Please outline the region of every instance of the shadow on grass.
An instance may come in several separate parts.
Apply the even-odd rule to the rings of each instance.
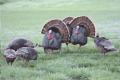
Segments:
[[[88,75],[84,73],[82,73],[78,75],[73,75],[69,76],[73,79],[71,80],[90,80]]]
[[[114,68],[110,68],[109,71],[114,72],[116,72],[120,74],[120,69],[118,68],[112,67]]]
[[[86,76],[80,75],[78,76],[76,76],[72,77],[72,80],[88,80],[90,79]]]

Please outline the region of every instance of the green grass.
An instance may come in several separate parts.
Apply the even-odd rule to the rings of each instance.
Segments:
[[[88,16],[93,22],[95,24],[96,32],[100,33],[100,35],[104,36],[110,39],[113,43],[117,49],[120,49],[120,23],[120,11],[119,0],[102,0],[98,2],[98,0],[94,0],[90,1],[86,0],[75,0],[71,1],[67,0],[55,0],[51,1],[45,0],[41,2],[41,1],[37,0],[33,1],[33,0],[28,1],[23,0],[21,1],[15,0],[17,1],[11,0],[13,2],[7,3],[6,3],[0,6],[1,9],[0,16],[1,23],[0,28],[1,53],[0,54],[0,80],[120,80],[120,53],[118,52],[111,52],[104,56],[98,51],[97,50],[94,44],[93,39],[89,38],[87,45],[83,46],[79,49],[78,50],[78,46],[75,46],[70,44],[69,47],[69,51],[67,51],[67,48],[65,44],[62,45],[62,54],[50,54],[48,55],[43,52],[43,48],[36,48],[38,52],[38,60],[36,61],[32,61],[27,65],[26,65],[21,61],[15,61],[13,65],[14,66],[7,65],[3,56],[3,51],[4,47],[8,44],[10,40],[16,37],[24,37],[28,39],[29,39],[35,43],[42,43],[42,39],[43,35],[41,34],[41,30],[45,23],[52,19],[63,19],[66,17],[71,16],[75,17],[80,16]]]

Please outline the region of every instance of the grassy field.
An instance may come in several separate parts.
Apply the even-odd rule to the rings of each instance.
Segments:
[[[45,23],[52,19],[63,19],[66,17],[71,16],[75,17],[80,16],[87,16],[92,20],[95,25],[96,31],[97,32],[102,36],[104,36],[110,39],[113,43],[117,49],[120,49],[120,5],[119,6],[120,1],[118,0],[99,0],[101,1],[95,0],[72,0],[74,1],[66,0],[33,0],[20,0],[22,1],[16,0],[17,1],[11,0],[11,2],[8,2],[2,5],[0,5],[0,24],[1,22],[0,29],[1,52],[0,55],[0,80],[120,80],[120,53],[118,52],[111,52],[104,56],[98,51],[97,50],[94,44],[93,39],[89,38],[87,45],[83,46],[79,51],[78,47],[70,44],[69,47],[69,53],[65,44],[62,45],[62,54],[53,54],[47,55],[43,52],[43,48],[36,48],[38,51],[38,60],[36,61],[32,61],[27,65],[26,65],[21,61],[17,61],[12,65],[14,66],[7,65],[4,58],[3,57],[3,51],[4,47],[8,44],[11,39],[18,37],[23,37],[29,39],[35,43],[37,43],[41,44],[43,35],[41,34],[41,30]]]

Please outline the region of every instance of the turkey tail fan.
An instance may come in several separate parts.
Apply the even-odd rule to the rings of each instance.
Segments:
[[[95,34],[95,27],[91,20],[87,17],[86,16],[83,16],[75,18],[70,24],[71,29],[72,28],[77,26],[82,25],[87,29],[87,36],[90,37],[94,38]]]

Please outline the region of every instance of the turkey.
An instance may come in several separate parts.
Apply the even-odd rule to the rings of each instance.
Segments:
[[[16,51],[18,51],[16,50],[22,47],[34,47],[33,43],[31,41],[21,38],[17,38],[19,39],[15,39],[9,43],[5,49],[12,49]]]
[[[10,62],[11,66],[16,58],[16,54],[15,50],[11,49],[8,49],[4,51],[4,56],[6,60],[7,64],[9,64]]]
[[[98,33],[97,35],[94,39],[94,41],[98,49],[99,50],[101,50],[99,51],[105,55],[105,53],[112,51],[116,51],[117,50],[114,46],[110,40],[104,37],[99,37]]]
[[[85,28],[84,29],[83,25],[81,25],[74,27],[72,30],[71,35],[70,42],[75,45],[78,44],[81,46],[86,44],[87,42],[87,32]]]
[[[31,60],[37,60],[37,52],[34,48],[28,47],[23,47],[19,48],[16,52],[17,59],[18,58],[25,60],[27,62],[29,62]]]
[[[54,32],[51,30],[50,30],[47,32],[46,33],[44,37],[43,42],[44,51],[47,53],[49,53],[49,49],[51,51],[56,50],[60,50],[61,48],[62,37],[61,36],[59,32]]]

